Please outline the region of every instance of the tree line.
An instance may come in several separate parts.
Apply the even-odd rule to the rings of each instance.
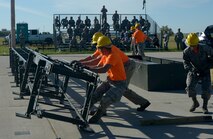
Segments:
[[[10,33],[10,31],[0,31],[0,37],[5,37],[9,35]]]

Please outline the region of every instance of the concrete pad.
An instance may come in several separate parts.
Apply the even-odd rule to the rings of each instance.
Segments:
[[[194,113],[188,112],[191,105],[191,101],[187,96],[184,90],[178,90],[159,92],[152,92],[141,89],[133,85],[129,87],[142,96],[150,100],[151,104],[146,111],[142,112],[135,111],[138,106],[135,105],[124,97],[123,96],[121,102],[115,104],[109,107],[108,112],[108,116],[103,117],[101,121],[97,124],[91,124],[90,127],[95,131],[94,135],[80,130],[74,124],[46,118],[41,119],[33,115],[31,119],[26,119],[14,116],[16,112],[25,113],[27,109],[28,103],[27,96],[25,100],[12,100],[16,96],[12,94],[12,91],[19,91],[19,88],[15,86],[14,78],[11,74],[9,66],[9,57],[3,56],[0,59],[0,88],[0,139],[54,139],[58,138],[65,139],[84,139],[82,138],[91,139],[98,138],[103,139],[108,138],[112,139],[116,138],[120,139],[127,138],[131,138],[138,139],[143,138],[152,139],[187,138],[185,139],[194,138],[213,138],[213,122],[201,122],[192,124],[172,125],[165,125],[141,126],[140,121],[143,119],[156,119],[180,116],[203,116],[201,107],[202,105],[202,100],[199,94],[198,98],[201,105]],[[85,88],[80,85],[81,89],[75,88],[82,93],[79,93],[74,90],[73,97],[78,100],[72,100],[80,104],[84,99],[85,93],[80,91]],[[84,58],[86,55],[66,55],[62,56],[53,56],[54,58],[72,60]],[[163,54],[159,53],[152,53],[156,56],[167,57],[172,56],[176,59],[181,60],[181,53],[171,53],[168,52]],[[212,98],[210,99],[208,108],[211,116],[213,111],[213,107]],[[62,110],[56,113],[70,115]],[[58,110],[53,107],[48,107],[46,108],[54,111]],[[41,104],[42,109],[46,107]],[[105,79],[104,75],[100,78]]]

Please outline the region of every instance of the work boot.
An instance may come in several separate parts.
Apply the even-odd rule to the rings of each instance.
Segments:
[[[208,100],[206,99],[203,100],[203,105],[202,109],[204,114],[208,114],[209,113],[207,108],[208,102]]]
[[[194,112],[197,107],[199,107],[199,103],[196,98],[197,97],[192,97],[193,104],[190,109],[190,112]]]
[[[139,105],[141,106],[137,108],[137,111],[144,111],[151,103],[149,101],[143,105]]]
[[[89,123],[97,123],[101,118],[105,112],[104,110],[103,112],[103,110],[99,108],[93,116],[89,119]]]

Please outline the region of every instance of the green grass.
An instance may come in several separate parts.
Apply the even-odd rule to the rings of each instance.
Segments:
[[[42,46],[31,45],[33,46],[29,46],[33,49],[38,49],[38,47],[40,48],[39,51],[40,52],[47,55],[56,54],[90,54],[94,52],[92,51],[75,51],[69,52],[69,50],[64,51],[60,51],[53,49],[44,49],[43,51]],[[9,46],[4,44],[3,45],[4,38],[0,38],[0,56],[5,56],[9,55]],[[167,51],[171,52],[178,51],[176,47],[176,44],[174,40],[174,36],[170,36],[169,45],[168,43],[169,50]],[[55,46],[43,46],[46,47],[52,47],[52,48]],[[147,50],[147,52],[149,52],[152,50]],[[157,52],[159,52],[155,50],[151,51],[154,52],[152,51]],[[19,45],[15,46],[18,47],[19,47]],[[163,51],[165,50],[160,50]]]
[[[0,46],[0,56],[8,56],[9,54],[9,47],[7,46]]]
[[[5,45],[3,44],[4,38],[0,38],[0,54],[1,56],[5,56],[9,55],[9,49],[8,45]]]
[[[169,49],[169,51],[174,51],[172,52],[177,51],[183,51],[181,50],[177,50],[177,48],[176,43],[174,39],[174,35],[172,36],[170,36],[168,45]],[[186,35],[188,34],[184,34],[184,38],[186,38]]]
[[[174,36],[170,36],[169,40],[168,47],[170,51],[177,51],[176,43],[174,39]]]

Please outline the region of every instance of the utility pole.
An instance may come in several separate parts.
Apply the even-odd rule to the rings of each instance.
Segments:
[[[10,47],[15,47],[16,42],[15,31],[15,0],[11,0],[11,42]]]
[[[147,20],[146,7],[146,0],[143,0],[143,8],[145,11],[145,19]]]

